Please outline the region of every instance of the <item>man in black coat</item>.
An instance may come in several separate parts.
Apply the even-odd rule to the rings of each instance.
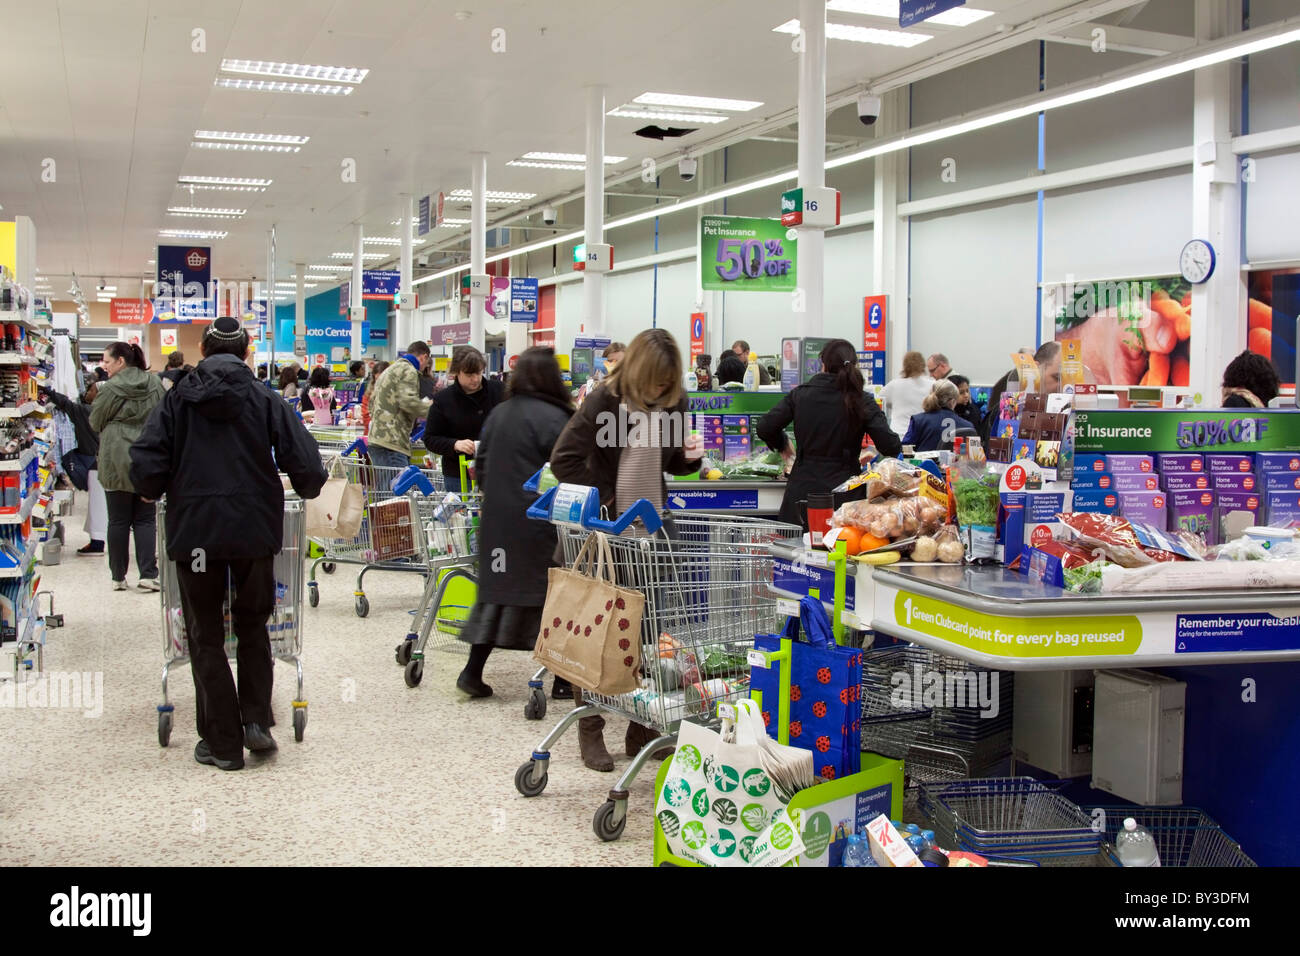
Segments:
[[[149,500],[167,495],[165,531],[167,556],[175,562],[196,690],[198,742],[194,759],[224,770],[238,770],[244,766],[243,750],[273,750],[277,746],[270,735],[273,665],[267,625],[277,594],[272,562],[282,546],[284,493],[277,471],[286,471],[296,492],[304,499],[316,498],[327,478],[316,443],[282,399],[258,383],[245,361],[250,339],[237,320],[225,316],[214,321],[201,339],[202,362],[167,393],[151,414],[139,439],[131,446],[130,478],[138,493]],[[231,613],[238,644],[238,692],[225,655],[223,609],[228,583],[236,590]]]

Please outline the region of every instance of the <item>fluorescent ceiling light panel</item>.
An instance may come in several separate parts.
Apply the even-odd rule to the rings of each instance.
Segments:
[[[734,112],[747,112],[764,104],[760,101],[753,101],[679,94],[648,92],[634,98],[633,103],[643,106],[653,106],[708,110],[718,110]]]
[[[309,137],[286,134],[253,133],[222,131],[196,130],[193,137],[198,140],[209,140],[248,143],[255,143],[293,145],[303,146],[309,141]]]
[[[831,23],[826,24],[827,39],[835,39],[855,42],[906,48],[913,47],[932,39],[933,35]],[[796,18],[773,28],[773,32],[778,32],[796,35],[800,34],[800,23]]]
[[[542,160],[586,164],[586,154],[549,152],[541,151],[531,151],[524,154],[522,158],[530,160]],[[627,160],[626,156],[607,156],[604,157],[604,164],[616,164]]]
[[[351,266],[344,266],[336,264],[314,264],[309,267],[312,271],[330,271],[351,272]]]
[[[363,237],[364,243],[379,245],[392,245],[394,246],[401,245],[402,240],[400,238],[382,237]]]
[[[584,163],[570,163],[547,161],[521,160],[512,160],[507,163],[507,166],[574,171],[585,171],[586,167]]]
[[[484,195],[488,202],[494,202],[511,203],[535,198],[537,194],[532,192],[516,192],[487,190]],[[454,190],[447,194],[451,198],[464,201],[472,201],[472,193],[470,189],[463,188]]]
[[[246,209],[216,207],[181,207],[168,207],[168,214],[175,215],[214,218],[238,218],[246,214]]]
[[[194,176],[180,176],[178,180],[178,185],[185,187],[191,186],[213,188],[242,188],[263,189],[272,184],[273,180],[269,179],[226,177]]]
[[[379,253],[364,253],[362,257],[365,260],[381,260],[389,257],[387,255]],[[331,258],[342,259],[353,259],[355,254],[348,252],[336,252],[331,254]]]
[[[360,84],[368,74],[369,70],[364,68],[343,67],[299,64],[279,62],[236,59],[222,59],[220,68],[222,72],[261,76],[337,83]]]
[[[889,19],[897,23],[900,15],[900,5],[898,0],[828,0],[827,10]],[[961,6],[930,17],[924,22],[957,27],[963,27],[994,15],[993,11]]]
[[[191,144],[191,148],[264,152],[295,153],[299,152],[300,147],[295,145],[286,145],[206,141],[195,140]]]
[[[641,108],[630,106],[623,106],[610,111],[607,115],[620,118],[641,119],[656,121],[707,124],[713,124],[725,122],[732,117],[720,114],[703,112],[699,113],[649,108]]]
[[[264,92],[282,92],[302,94],[333,95],[350,95],[355,87],[332,84],[305,83],[237,78],[219,76],[214,79],[214,86],[222,88]]]
[[[229,233],[224,231],[205,230],[164,229],[159,231],[159,236],[166,238],[207,239],[224,239]]]

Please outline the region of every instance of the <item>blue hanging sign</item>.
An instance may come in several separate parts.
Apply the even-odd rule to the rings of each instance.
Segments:
[[[901,0],[899,7],[899,25],[903,28],[922,22],[949,10],[964,5],[966,0]]]

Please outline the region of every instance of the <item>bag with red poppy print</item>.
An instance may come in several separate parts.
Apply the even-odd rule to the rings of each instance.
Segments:
[[[533,658],[555,674],[583,689],[606,696],[631,692],[637,688],[641,653],[640,631],[645,599],[640,592],[617,586],[610,546],[603,532],[591,532],[571,568],[551,568],[548,573],[548,589]]]
[[[801,601],[800,618],[791,618],[782,635],[756,635],[754,648],[766,651],[779,651],[782,636],[792,640],[789,745],[813,750],[816,775],[830,781],[861,771],[861,713],[862,651],[834,644],[824,606],[817,598],[806,597]],[[751,667],[751,691],[762,691],[765,708],[762,716],[770,737],[778,737],[777,711],[781,663],[775,663],[769,668]],[[800,640],[800,620],[807,640]]]

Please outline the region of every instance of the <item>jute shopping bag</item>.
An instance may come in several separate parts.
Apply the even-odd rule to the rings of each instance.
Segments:
[[[637,688],[641,649],[640,632],[645,600],[641,593],[615,584],[612,552],[605,534],[592,531],[571,568],[551,568],[548,573],[548,588],[534,658],[552,672],[581,688],[603,695],[625,694]]]

